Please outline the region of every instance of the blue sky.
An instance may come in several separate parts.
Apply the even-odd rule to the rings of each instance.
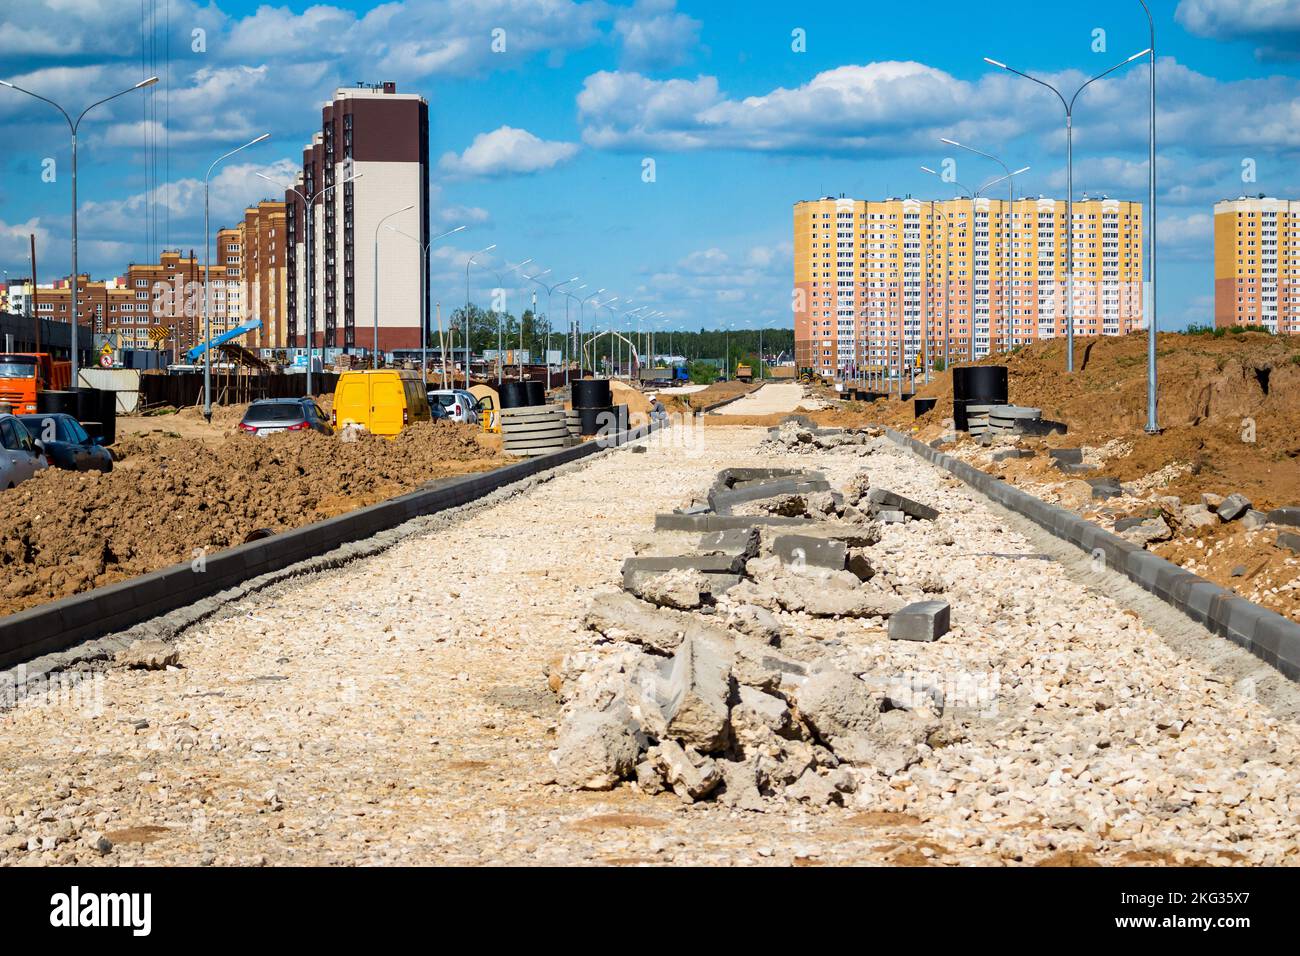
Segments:
[[[980,5],[944,0],[918,4],[804,4],[678,0],[409,0],[279,4],[143,0],[158,18],[153,47],[161,61],[170,18],[170,91],[158,89],[152,104],[160,120],[170,99],[170,175],[145,173],[146,103],[138,92],[91,113],[81,136],[81,266],[97,277],[119,274],[127,262],[153,259],[159,245],[202,248],[202,175],[211,159],[267,130],[273,137],[222,169],[213,183],[214,224],[233,223],[242,206],[270,195],[257,172],[288,179],[335,86],[388,79],[430,98],[435,230],[466,223],[472,227],[439,247],[433,293],[447,305],[463,300],[466,256],[495,242],[499,264],[531,257],[542,267],[668,314],[673,327],[789,325],[792,202],[841,192],[859,198],[945,194],[943,185],[918,170],[955,154],[937,140],[947,134],[1033,170],[1017,182],[1021,194],[1064,195],[1064,152],[1060,104],[1045,90],[986,66],[986,55],[1070,87],[1147,47],[1147,23],[1137,0],[1060,4],[1006,0]],[[1300,0],[1153,0],[1161,59],[1161,317],[1167,327],[1211,319],[1213,201],[1247,192],[1300,198]],[[138,0],[6,0],[0,12],[0,75],[73,107],[130,85],[145,75]],[[68,134],[48,106],[0,88],[0,268],[25,272],[27,233],[38,232],[43,280],[68,270]],[[1076,189],[1146,201],[1146,66],[1136,64],[1086,92],[1077,112]],[[973,185],[995,175],[996,167],[957,154],[959,178]],[[46,158],[56,161],[56,182],[41,181]],[[1241,181],[1246,160],[1257,170],[1257,182]],[[805,31],[806,51],[793,50],[795,30]],[[654,160],[654,182],[642,181],[645,160]],[[497,29],[504,31],[505,52],[491,49]],[[191,50],[195,30],[202,30],[203,51]]]

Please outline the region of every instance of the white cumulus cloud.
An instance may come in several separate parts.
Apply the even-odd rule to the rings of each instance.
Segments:
[[[572,159],[580,149],[576,143],[543,140],[525,129],[503,126],[493,131],[477,135],[469,147],[461,154],[449,152],[443,155],[439,164],[442,171],[449,175],[461,177],[491,177],[534,173],[552,168]]]

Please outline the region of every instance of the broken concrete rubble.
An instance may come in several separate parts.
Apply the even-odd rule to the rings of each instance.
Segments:
[[[557,782],[564,786],[590,790],[608,790],[635,769],[638,756],[647,740],[625,704],[617,703],[605,711],[578,711],[569,715],[561,731],[557,748],[551,755],[556,771]]]

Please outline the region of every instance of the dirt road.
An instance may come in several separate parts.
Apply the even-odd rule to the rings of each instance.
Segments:
[[[51,700],[0,715],[0,864],[694,863],[711,864],[1202,862],[1296,863],[1300,820],[1300,736],[1294,715],[1277,715],[1251,693],[1253,685],[1184,657],[1113,600],[1103,582],[1084,585],[969,491],[912,457],[784,456],[759,447],[762,429],[707,429],[703,448],[652,447],[648,454],[611,453],[497,505],[465,514],[377,556],[245,599],[181,639],[179,670],[109,672],[89,698]],[[639,794],[629,785],[608,793],[573,793],[555,787],[549,762],[559,710],[543,674],[549,662],[595,641],[579,624],[592,593],[614,587],[633,538],[648,533],[654,515],[705,489],[720,467],[788,465],[821,467],[838,486],[865,465],[876,483],[940,507],[940,520],[888,527],[871,557],[900,585],[938,587],[954,604],[954,632],[938,644],[891,643],[870,620],[819,625],[832,649],[882,673],[931,672],[993,691],[987,707],[954,723],[952,740],[907,771],[864,781],[851,808],[751,813]],[[788,615],[790,626],[811,627],[801,615]]]
[[[805,401],[803,397],[803,387],[796,383],[768,383],[759,390],[717,410],[714,414],[729,416],[758,416],[794,412],[802,408],[809,409],[822,406],[819,401]]]

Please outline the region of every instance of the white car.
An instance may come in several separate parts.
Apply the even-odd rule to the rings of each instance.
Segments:
[[[9,489],[30,478],[48,466],[42,447],[32,436],[20,419],[13,415],[0,415],[0,489]]]
[[[480,421],[478,400],[470,393],[461,389],[451,389],[441,390],[433,389],[428,391],[428,399],[430,406],[439,405],[445,410],[447,420],[461,423],[476,424]]]

